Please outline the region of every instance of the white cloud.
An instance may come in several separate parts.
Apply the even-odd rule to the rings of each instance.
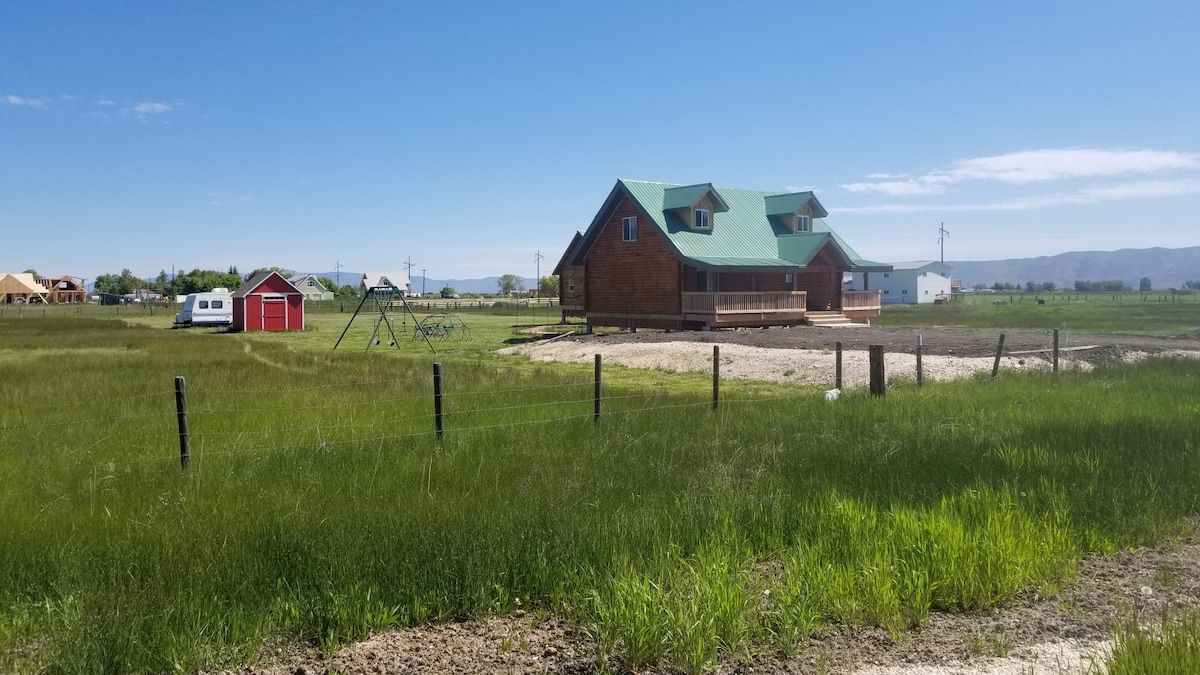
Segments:
[[[941,205],[935,204],[892,204],[834,209],[837,213],[858,214],[987,211],[1010,211],[1029,210],[1068,205],[1082,205],[1119,200],[1200,194],[1200,180],[1180,180],[1176,181],[1139,181],[1107,186],[1087,188],[1072,193],[1051,193],[991,202]]]
[[[11,106],[23,107],[46,108],[46,102],[41,99],[34,99],[21,97],[13,95],[6,95],[0,99],[0,103]]]
[[[1047,149],[1009,153],[1004,155],[961,160],[955,163],[954,168],[943,174],[931,174],[932,178],[942,178],[950,182],[966,180],[993,180],[1013,184],[1020,184],[1065,179],[1152,173],[1182,169],[1200,168],[1200,156],[1168,151],[1143,150]]]
[[[133,106],[132,111],[139,116],[157,115],[166,113],[172,111],[176,105],[160,102],[139,102]]]
[[[909,179],[900,181],[866,182],[844,184],[840,187],[848,191],[858,193],[875,192],[890,196],[909,196],[941,194],[946,191],[945,185],[917,179]]]
[[[1112,177],[1124,175],[1147,174],[1200,168],[1200,155],[1170,151],[1146,150],[1060,149],[1043,149],[1014,152],[996,156],[973,158],[956,161],[949,169],[931,171],[921,176],[907,177],[876,173],[866,176],[875,180],[841,185],[844,190],[859,193],[873,192],[891,196],[915,196],[946,193],[946,186],[967,181],[992,181],[1015,185],[1071,179]]]

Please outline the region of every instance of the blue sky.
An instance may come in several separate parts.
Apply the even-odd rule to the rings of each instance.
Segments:
[[[128,267],[141,276],[167,269],[281,266],[304,271],[400,269],[407,259],[434,278],[466,278],[508,273],[534,276],[536,250],[547,274],[577,229],[585,229],[617,178],[774,190],[813,189],[830,213],[827,222],[865,257],[887,261],[937,258],[938,225],[945,223],[947,260],[984,260],[1131,247],[1200,245],[1200,2],[720,2],[297,2],[4,0],[0,13],[0,270],[94,276]]]

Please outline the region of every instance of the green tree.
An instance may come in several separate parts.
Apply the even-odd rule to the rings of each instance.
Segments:
[[[498,278],[497,282],[498,292],[502,295],[511,295],[511,294],[524,291],[525,287],[523,281],[518,275],[512,274],[505,274]]]
[[[449,298],[453,296],[458,294],[457,290],[453,287],[447,285],[440,290],[439,295],[444,298]]]
[[[271,267],[262,267],[254,270],[245,276],[245,280],[249,280],[258,274],[266,272],[276,272],[285,277],[289,276],[283,268],[275,266]],[[236,271],[236,267],[231,267],[232,270]]]
[[[1139,291],[1144,292],[1150,292],[1152,289],[1152,284],[1151,279],[1147,277],[1140,278],[1139,287]]]
[[[557,297],[559,293],[559,278],[556,276],[545,276],[540,278],[538,293],[539,297]]]
[[[240,275],[235,272],[224,273],[213,270],[206,270],[194,269],[189,272],[182,273],[177,276],[173,285],[173,293],[183,295],[200,292],[207,292],[215,288],[227,288],[231,290],[240,287],[243,281]]]
[[[326,277],[318,277],[318,281],[328,292],[338,293],[340,289],[335,281]]]
[[[101,296],[103,304],[118,304],[124,295],[134,293],[142,284],[142,280],[136,277],[127,268],[122,270],[120,274],[101,274],[96,278],[94,287],[96,292]]]

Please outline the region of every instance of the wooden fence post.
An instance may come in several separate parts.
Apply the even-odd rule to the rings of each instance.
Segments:
[[[713,391],[712,406],[714,411],[718,409],[719,397],[720,369],[720,352],[719,345],[714,345],[713,350]]]
[[[188,428],[185,378],[178,375],[175,379],[175,393],[177,412],[177,422],[180,448],[181,470],[186,473],[190,467],[190,440]]]
[[[884,345],[869,345],[869,352],[870,384],[870,391],[872,395],[883,396],[886,390],[885,378]]]
[[[835,388],[841,390],[843,382],[843,361],[842,357],[843,353],[843,343],[837,340],[835,350]]]
[[[599,424],[601,413],[601,361],[602,363],[601,354],[597,353],[594,357],[594,422]]]
[[[433,365],[434,408],[435,412],[435,423],[436,435],[438,439],[442,438],[444,432],[443,409],[443,402],[441,364],[436,361]]]
[[[922,353],[923,349],[923,338],[921,334],[918,334],[916,342],[916,349],[915,353],[916,359],[916,382],[918,387],[922,387],[923,383]]]
[[[1001,358],[1003,351],[1005,339],[1005,334],[1001,332],[999,339],[992,372],[992,379],[996,379],[999,375],[999,370]]]
[[[1059,329],[1054,329],[1053,334],[1053,357],[1052,361],[1053,365],[1053,372],[1059,372],[1059,361],[1060,333]]]

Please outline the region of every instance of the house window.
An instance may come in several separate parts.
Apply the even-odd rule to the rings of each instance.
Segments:
[[[568,279],[568,283],[567,283],[569,292],[574,290],[574,280],[572,279]]]
[[[888,295],[890,294],[888,289],[885,289],[882,291],[883,295]]]
[[[637,240],[637,217],[626,217],[622,219],[623,239],[624,242],[632,242]]]
[[[902,292],[902,294],[906,295],[907,293],[907,289],[903,289]]]
[[[807,232],[811,231],[811,221],[809,216],[805,215],[796,215],[796,232]]]
[[[883,274],[884,278],[887,278],[891,275],[889,273],[885,273]]]
[[[793,275],[790,273],[785,273],[784,278],[784,282],[786,287],[790,288],[793,282]]]
[[[708,210],[700,209],[696,209],[694,213],[694,229],[711,229],[710,213]]]

